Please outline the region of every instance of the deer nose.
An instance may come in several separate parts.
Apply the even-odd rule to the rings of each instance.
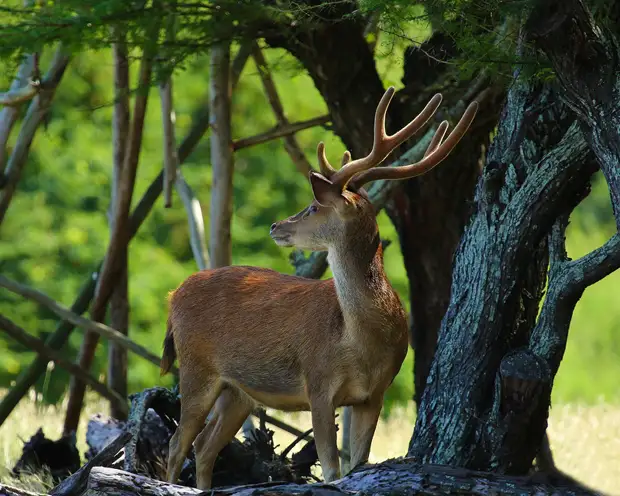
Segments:
[[[276,228],[277,227],[277,223],[273,223],[270,228],[270,233],[274,233],[273,232]]]

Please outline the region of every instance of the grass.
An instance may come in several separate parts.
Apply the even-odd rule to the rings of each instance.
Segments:
[[[560,468],[591,487],[609,494],[620,495],[620,407],[602,403],[588,406],[568,405],[554,406],[551,411],[549,426],[550,441],[557,463]],[[0,446],[4,470],[0,473],[0,481],[37,491],[46,491],[51,486],[47,474],[35,474],[17,482],[10,477],[10,469],[21,454],[22,444],[19,439],[27,440],[42,425],[47,437],[55,439],[61,434],[65,403],[58,406],[41,406],[32,395],[29,399],[22,401],[0,430]],[[414,414],[412,407],[393,411],[388,420],[380,422],[373,443],[370,461],[375,462],[404,455],[412,430]],[[108,413],[107,403],[91,395],[87,404],[79,426],[78,444],[81,454],[86,451],[85,435],[88,418],[95,413]],[[287,414],[269,412],[305,430],[311,426],[309,413]],[[276,429],[275,440],[282,448],[293,440],[292,436]]]

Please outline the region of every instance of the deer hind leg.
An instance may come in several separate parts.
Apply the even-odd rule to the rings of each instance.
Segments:
[[[197,435],[204,427],[206,418],[221,391],[221,381],[216,375],[206,378],[202,377],[198,380],[194,380],[190,382],[181,380],[180,388],[181,392],[181,409],[179,425],[169,442],[169,452],[167,474],[168,482],[173,483],[177,481],[186,457]]]
[[[341,473],[340,469],[337,445],[337,437],[335,419],[335,409],[332,402],[324,398],[320,397],[311,401],[312,425],[314,433],[316,447],[325,482],[330,482],[340,478]]]
[[[195,443],[197,488],[202,490],[211,489],[213,469],[218,453],[231,441],[255,406],[246,394],[230,386],[224,386],[216,402],[210,420],[196,439]]]
[[[383,402],[383,397],[381,394],[378,398],[373,398],[362,404],[352,406],[351,423],[351,437],[350,441],[351,445],[350,452],[351,457],[349,466],[351,470],[368,461],[372,440],[375,432]]]

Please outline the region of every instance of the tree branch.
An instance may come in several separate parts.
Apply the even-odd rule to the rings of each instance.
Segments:
[[[23,329],[4,316],[0,314],[0,326],[7,334],[25,347],[36,352],[47,359],[48,361],[52,361],[73,375],[80,378],[83,382],[92,387],[92,389],[111,402],[117,410],[127,413],[128,409],[127,401],[116,392],[98,381],[82,368],[66,359],[57,351],[46,346],[42,340],[30,335]]]
[[[570,324],[575,307],[587,287],[599,281],[620,267],[620,234],[616,233],[602,246],[577,260],[569,261],[566,257],[564,233],[567,221],[564,217],[556,222],[549,237],[550,250],[553,254],[551,261],[547,294],[538,322],[532,333],[530,340],[531,349],[548,361],[553,377],[557,372],[566,347]]]
[[[7,106],[16,106],[30,100],[39,93],[40,83],[36,81],[30,81],[27,85],[17,89],[12,89],[6,92],[0,94],[0,105]]]
[[[76,472],[63,481],[50,492],[50,496],[74,496],[83,493],[87,486],[90,473],[94,467],[107,466],[115,462],[123,448],[131,438],[131,434],[125,431],[113,440]]]
[[[54,95],[55,90],[63,75],[70,58],[64,51],[64,47],[60,46],[57,50],[51,63],[48,71],[41,84],[46,89],[38,94],[30,104],[22,125],[13,150],[6,165],[4,186],[0,191],[0,225],[3,221],[21,175],[22,170],[26,163],[31,144],[39,125],[44,119]]]
[[[281,126],[277,125],[270,130],[260,134],[246,138],[240,139],[233,143],[233,147],[235,151],[260,144],[280,138],[292,135],[300,131],[314,127],[323,125],[330,122],[330,115],[324,115],[307,120],[296,122]]]
[[[166,209],[172,206],[172,189],[176,179],[178,160],[176,153],[176,143],[174,125],[174,112],[172,90],[172,77],[169,77],[164,83],[160,84],[160,91],[163,128],[164,184],[163,190],[164,198],[164,205]]]
[[[10,280],[4,276],[0,275],[0,286],[27,299],[31,300],[45,307],[66,321],[83,328],[87,332],[93,333],[104,337],[143,358],[159,367],[160,363],[160,358],[118,331],[102,323],[90,320],[75,313],[43,293],[34,289]]]
[[[19,109],[15,107],[8,107],[0,110],[0,190],[2,186],[4,170],[6,164],[7,152],[6,147],[12,129],[19,115]],[[11,90],[19,88],[25,85],[33,74],[34,66],[34,55],[27,55],[19,68],[16,76],[10,88]]]
[[[266,60],[256,41],[252,46],[252,55],[256,63],[265,93],[271,106],[279,127],[284,127],[290,124],[285,115],[283,106],[280,99],[274,82]],[[302,149],[300,148],[294,135],[283,136],[284,146],[291,159],[299,171],[306,177],[313,169],[306,157]]]
[[[214,488],[208,492],[213,496],[287,495],[292,496],[343,496],[364,493],[379,495],[398,494],[422,494],[426,495],[455,494],[464,494],[487,496],[492,494],[515,495],[528,494],[533,491],[543,494],[560,494],[568,496],[587,495],[595,495],[595,492],[585,490],[581,487],[555,485],[547,479],[539,476],[523,477],[505,477],[497,474],[435,465],[422,465],[411,459],[398,459],[375,465],[367,465],[360,467],[344,478],[330,484],[321,483],[307,484],[290,484],[274,482],[236,487]],[[160,482],[140,475],[109,468],[93,468],[88,483],[89,495],[114,493],[120,496],[140,495],[145,496],[196,496],[206,494],[198,489]]]
[[[209,256],[205,238],[204,223],[204,219],[200,203],[185,180],[180,171],[177,171],[176,184],[176,188],[185,208],[188,220],[191,248],[199,270],[203,270],[209,267]]]

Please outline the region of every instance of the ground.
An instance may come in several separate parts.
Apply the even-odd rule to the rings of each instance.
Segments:
[[[569,405],[557,405],[552,408],[550,420],[550,441],[559,467],[591,487],[613,495],[620,495],[620,405],[598,404],[589,406]],[[26,440],[42,425],[48,437],[55,439],[61,433],[63,418],[63,404],[58,408],[40,405],[33,396],[23,401],[0,430],[1,467],[5,467],[0,474],[0,481],[16,484],[9,480],[8,472],[21,453],[21,439]],[[401,456],[406,450],[411,431],[413,408],[393,411],[389,419],[380,423],[372,445],[371,462],[376,462],[393,457]],[[86,423],[89,416],[98,412],[107,413],[107,404],[90,395],[85,414],[82,418],[78,440],[78,446],[82,454],[86,451],[85,439]],[[276,412],[268,412],[305,430],[310,426],[309,414],[283,415]],[[44,476],[33,476],[19,484],[33,489],[44,490],[48,482]],[[275,429],[276,444],[284,446],[293,440],[292,436]]]

